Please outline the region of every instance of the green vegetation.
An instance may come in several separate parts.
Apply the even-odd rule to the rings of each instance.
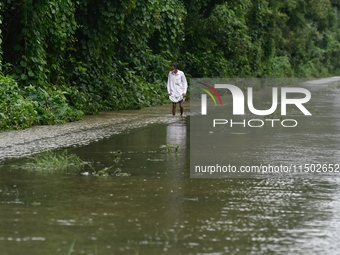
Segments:
[[[160,152],[167,154],[171,153],[172,154],[177,154],[179,149],[179,145],[175,145],[167,144],[166,145],[162,145],[159,147],[163,150]]]
[[[105,167],[99,170],[95,170],[93,167],[92,174],[92,175],[97,176],[105,176],[103,177],[110,176],[116,176],[123,177],[130,176],[130,174],[122,172],[122,171],[119,164],[121,160],[122,151],[120,150],[115,150],[117,151],[112,151],[111,153],[113,156],[113,165],[109,166],[110,167]]]
[[[55,152],[51,151],[47,151],[40,154],[31,158],[31,162],[27,163],[24,168],[31,171],[37,171],[58,172],[66,172],[71,169],[75,172],[80,172],[84,170],[84,166],[88,164],[81,160],[77,155],[73,154],[69,154],[67,150],[65,150],[60,153]]]
[[[92,163],[86,162],[80,159],[77,155],[69,153],[66,149],[60,152],[50,151],[43,152],[35,156],[28,158],[28,162],[22,166],[24,170],[33,171],[38,171],[52,173],[72,173],[84,175],[101,176],[119,176],[121,177],[130,176],[130,174],[122,172],[122,171],[118,165],[120,161],[122,152],[120,150],[112,152],[114,156],[112,165],[104,168],[96,166]]]
[[[74,248],[76,243],[76,239],[75,238],[72,242],[68,252],[67,255],[71,255],[74,251]]]
[[[57,1],[7,0],[0,3],[0,130],[19,129],[37,125],[61,123],[78,120],[85,114],[124,109],[134,109],[161,104],[167,101],[165,86],[170,63],[176,59],[189,77],[322,77],[340,73],[340,5],[338,0],[246,0],[242,1],[210,0],[118,0],[84,1],[64,0]]]
[[[75,109],[69,105],[64,92],[53,87],[47,87],[41,86],[37,88],[32,85],[27,86],[21,89],[16,81],[11,77],[5,77],[0,75],[0,131],[8,129],[21,129],[34,125],[55,124],[78,120],[83,116],[83,112]]]

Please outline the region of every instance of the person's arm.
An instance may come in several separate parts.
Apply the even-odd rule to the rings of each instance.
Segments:
[[[186,77],[184,73],[184,71],[182,77],[183,91],[183,96],[186,96],[188,84],[187,83]]]
[[[171,94],[171,81],[170,72],[169,72],[167,84],[167,90],[169,97]]]

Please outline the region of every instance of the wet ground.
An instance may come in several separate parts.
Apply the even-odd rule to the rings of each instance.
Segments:
[[[83,120],[76,122],[69,123],[61,125],[45,126],[38,126],[24,130],[4,132],[0,133],[0,161],[30,156],[44,151],[49,150],[72,147],[84,145],[109,137],[116,134],[127,132],[132,129],[156,123],[171,123],[180,120],[180,116],[173,117],[170,113],[171,111],[171,105],[164,105],[155,107],[145,108],[140,110],[112,112],[103,112],[97,115],[89,116],[85,116]],[[187,103],[186,111],[189,112],[189,103]]]

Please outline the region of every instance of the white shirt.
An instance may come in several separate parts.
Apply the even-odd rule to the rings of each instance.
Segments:
[[[179,70],[178,69],[176,74],[172,71],[169,72],[167,86],[168,94],[175,95],[182,95],[187,93],[187,81],[185,76],[183,72]]]

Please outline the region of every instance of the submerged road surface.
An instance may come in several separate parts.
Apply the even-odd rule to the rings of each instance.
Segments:
[[[174,117],[171,114],[171,105],[164,105],[153,107],[145,108],[141,110],[110,112],[103,112],[98,115],[89,116],[85,116],[83,120],[60,125],[42,126],[38,126],[22,130],[9,131],[0,133],[0,161],[30,156],[44,151],[85,145],[126,131],[130,129],[144,126],[155,123],[171,123],[177,121],[181,118],[179,115]],[[186,111],[189,113],[189,104],[187,103]]]

